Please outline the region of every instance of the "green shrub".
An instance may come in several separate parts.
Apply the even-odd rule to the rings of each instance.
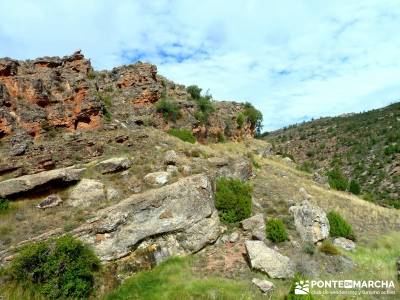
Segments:
[[[313,255],[315,252],[315,247],[314,243],[310,242],[309,242],[303,245],[303,252],[307,253],[308,254]]]
[[[327,240],[324,240],[319,247],[319,251],[320,251],[326,254],[331,255],[336,255],[340,254],[339,250],[333,245],[331,241]]]
[[[166,120],[170,120],[175,121],[180,118],[181,115],[179,109],[176,104],[175,104],[171,102],[166,99],[160,99],[156,104],[156,111],[160,113],[162,113],[164,119]]]
[[[245,121],[245,117],[243,113],[239,113],[237,116],[236,121],[239,128],[242,128]]]
[[[258,135],[262,134],[261,133],[263,117],[261,112],[254,107],[251,103],[247,102],[246,102],[244,106],[244,114],[247,118],[247,119],[250,123],[252,128],[256,133]]]
[[[312,300],[314,299],[311,293],[303,295],[299,295],[295,294],[296,283],[297,285],[298,283],[302,284],[306,282],[306,278],[302,277],[298,272],[291,281],[290,289],[288,295],[286,295],[284,299],[287,300]]]
[[[266,223],[266,237],[270,240],[275,243],[279,243],[288,240],[288,236],[284,223],[279,219],[269,219]]]
[[[169,134],[178,138],[182,140],[183,141],[188,142],[194,144],[196,141],[196,139],[191,131],[183,128],[184,129],[170,129],[168,132]]]
[[[9,204],[9,200],[2,198],[0,198],[0,213],[5,212],[9,209],[10,205]]]
[[[349,191],[354,194],[357,195],[359,195],[361,192],[361,188],[358,182],[354,180],[351,180],[349,186]]]
[[[250,184],[243,182],[239,180],[226,178],[221,178],[217,180],[216,187],[215,201],[216,207],[219,211],[219,213],[221,220],[230,223],[234,223],[250,217],[252,209],[252,188]]]
[[[196,119],[202,123],[204,123],[204,124],[208,122],[209,115],[215,110],[213,105],[211,101],[211,97],[205,96],[207,97],[200,97],[200,98],[196,100],[198,105],[198,110],[195,114]]]
[[[94,273],[100,268],[100,262],[91,249],[72,237],[67,235],[56,239],[34,243],[25,247],[12,262],[6,272],[9,274],[11,279],[24,287],[33,289],[44,295],[49,299],[64,298],[87,298],[90,294],[93,288],[94,280]]]
[[[186,91],[191,95],[192,99],[196,100],[199,99],[200,99],[201,95],[201,91],[203,90],[196,85],[191,85],[186,88]]]
[[[348,239],[355,240],[355,236],[352,228],[350,224],[339,214],[333,211],[332,211],[327,214],[328,221],[329,219],[330,229],[330,236],[333,237],[343,237]]]
[[[348,180],[338,167],[336,167],[327,173],[328,177],[328,181],[331,188],[342,191],[344,191],[347,189],[348,185]]]

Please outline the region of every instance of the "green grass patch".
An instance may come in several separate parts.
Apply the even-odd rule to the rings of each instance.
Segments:
[[[118,288],[105,297],[106,300],[120,300],[137,299],[146,300],[191,299],[254,299],[261,298],[261,295],[257,295],[250,287],[248,283],[237,280],[233,280],[214,277],[209,277],[201,278],[196,276],[192,270],[192,260],[189,258],[183,258],[175,257],[164,262],[150,271],[144,271],[137,274],[128,279]]]
[[[193,134],[192,131],[185,129],[170,129],[168,132],[169,134],[178,138],[182,140],[183,141],[188,142],[194,144],[196,141],[196,139]]]
[[[7,212],[10,208],[10,205],[9,200],[2,198],[0,198],[0,214]]]

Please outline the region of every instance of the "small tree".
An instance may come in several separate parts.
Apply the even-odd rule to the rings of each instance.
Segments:
[[[3,212],[7,211],[9,208],[9,200],[2,198],[0,198],[0,213]]]
[[[201,91],[203,90],[196,85],[191,85],[187,87],[186,90],[191,96],[191,98],[195,100],[200,99],[201,95]]]
[[[247,118],[247,119],[250,123],[253,130],[255,131],[256,135],[260,135],[261,133],[263,117],[261,112],[254,107],[251,103],[247,102],[246,102],[244,106],[244,114]]]
[[[239,128],[242,128],[245,121],[245,117],[243,113],[239,113],[237,116],[236,122],[237,122]]]

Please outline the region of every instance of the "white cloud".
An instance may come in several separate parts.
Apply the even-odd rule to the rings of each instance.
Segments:
[[[205,89],[209,88],[216,99],[250,101],[263,111],[266,130],[290,124],[302,119],[364,110],[388,104],[400,97],[400,64],[397,53],[400,48],[400,7],[397,0],[345,1],[254,1],[203,1],[64,1],[0,1],[3,13],[0,25],[0,56],[7,56],[23,59],[46,55],[66,55],[79,48],[89,57],[96,68],[110,68],[139,59],[157,64],[161,73],[176,82],[187,84],[195,83]]]

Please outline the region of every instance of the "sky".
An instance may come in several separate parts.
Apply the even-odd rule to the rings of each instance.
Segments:
[[[196,84],[205,90],[209,89],[215,100],[249,101],[264,114],[264,130],[272,130],[295,123],[323,116],[332,116],[350,112],[358,112],[384,106],[400,100],[400,0],[339,0],[335,1],[309,0],[252,0],[152,1],[98,0],[18,1],[0,0],[2,15],[0,22],[0,57],[6,56],[18,59],[31,59],[43,56],[62,56],[71,54],[79,48],[90,59],[95,69],[109,69],[124,64],[134,63],[139,60],[156,64],[159,73],[176,82],[187,85]]]

